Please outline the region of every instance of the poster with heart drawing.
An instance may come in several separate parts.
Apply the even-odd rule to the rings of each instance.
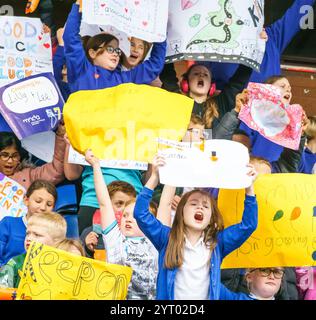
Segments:
[[[50,34],[43,31],[43,24],[39,18],[30,18],[11,16],[0,16],[0,87],[32,75],[47,72],[53,72],[52,61],[52,48]]]
[[[166,33],[168,17],[168,12],[169,0],[87,0],[83,0],[82,5],[83,21],[89,24],[108,25],[112,26],[125,33],[129,36],[133,36],[150,42],[163,42],[166,38]]]
[[[295,150],[299,149],[300,138],[302,131],[301,121],[303,112],[303,110],[301,106],[297,104],[292,105],[282,102],[281,92],[278,88],[272,85],[255,83],[250,83],[247,88],[249,92],[249,102],[241,110],[239,114],[239,119],[252,129],[257,131],[269,140],[285,147]]]

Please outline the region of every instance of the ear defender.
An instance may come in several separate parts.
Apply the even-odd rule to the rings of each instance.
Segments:
[[[187,94],[189,91],[189,86],[188,81],[185,74],[182,79],[180,83],[180,88],[183,93]],[[211,86],[208,94],[210,95],[208,96],[213,96],[215,94],[216,90],[216,85],[215,83],[211,83]]]

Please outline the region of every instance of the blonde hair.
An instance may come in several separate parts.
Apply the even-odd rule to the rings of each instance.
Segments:
[[[251,156],[250,157],[250,163],[253,164],[259,164],[259,165],[263,164],[267,165],[272,171],[272,166],[270,162],[264,158],[263,157]]]
[[[46,229],[47,234],[56,242],[63,240],[66,236],[67,226],[66,220],[59,214],[55,212],[41,212],[31,216],[28,220],[28,227],[33,226],[38,226]]]
[[[217,243],[217,234],[224,229],[223,219],[220,213],[215,200],[206,191],[200,190],[194,190],[184,194],[178,204],[174,220],[170,233],[167,247],[165,257],[165,268],[172,269],[181,267],[183,263],[185,226],[184,224],[183,209],[189,198],[193,194],[198,193],[206,197],[210,200],[212,213],[210,222],[204,231],[204,242],[209,248],[211,252],[214,249]]]
[[[307,137],[307,141],[309,141],[315,138],[316,138],[316,116],[309,116],[308,118],[310,121],[306,128],[305,133]]]
[[[65,238],[67,239],[64,239],[58,243],[57,242],[56,248],[66,251],[70,252],[72,248],[73,247],[74,247],[80,252],[81,256],[85,257],[85,252],[83,247],[80,241],[79,241],[75,239],[71,239]]]

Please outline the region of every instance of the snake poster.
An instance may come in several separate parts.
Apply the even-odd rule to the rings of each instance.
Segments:
[[[174,0],[169,2],[169,14],[167,38],[168,45],[166,62],[172,62],[180,60],[203,60],[223,62],[241,63],[250,67],[258,71],[265,51],[265,41],[259,37],[263,29],[264,19],[264,0]]]

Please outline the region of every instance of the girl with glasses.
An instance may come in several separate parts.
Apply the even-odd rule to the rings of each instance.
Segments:
[[[84,50],[79,33],[82,15],[79,8],[79,0],[73,6],[67,20],[63,37],[65,54],[67,65],[67,71],[68,81],[72,91],[101,89],[115,86],[124,83],[149,84],[159,75],[164,65],[166,50],[166,41],[159,43],[154,43],[150,58],[129,71],[121,71],[117,69],[122,52],[119,46],[119,40],[113,35],[105,33],[101,33],[94,36],[89,39]]]

